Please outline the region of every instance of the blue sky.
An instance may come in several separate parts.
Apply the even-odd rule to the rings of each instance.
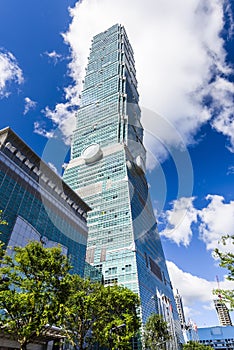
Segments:
[[[233,284],[224,279],[225,272],[211,254],[223,234],[234,234],[234,122],[233,118],[234,104],[234,42],[233,1],[223,0],[206,1],[160,0],[135,1],[85,0],[81,3],[71,0],[29,1],[3,0],[0,5],[0,128],[9,126],[35,151],[60,172],[69,151],[69,139],[74,126],[74,115],[79,103],[79,95],[92,36],[116,23],[124,24],[134,50],[146,145],[148,150],[147,173],[151,196],[158,222],[169,270],[174,287],[179,290],[184,302],[186,316],[201,326],[218,325],[218,320],[212,304],[212,289],[217,287],[216,275],[219,279],[221,287],[233,288]],[[231,243],[227,248],[233,250]]]

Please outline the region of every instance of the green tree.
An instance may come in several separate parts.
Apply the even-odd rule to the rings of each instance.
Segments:
[[[92,283],[88,280],[83,280],[80,276],[76,275],[70,275],[69,282],[70,288],[70,292],[66,301],[65,306],[65,310],[66,316],[63,321],[62,328],[65,330],[67,339],[78,349],[82,349],[90,343],[91,343],[91,329],[95,326],[95,322],[101,315],[102,309],[100,309],[99,295],[103,286],[98,283]]]
[[[146,349],[156,350],[161,349],[165,349],[166,347],[166,342],[170,340],[171,336],[168,330],[168,325],[166,321],[161,317],[163,316],[154,313],[149,316],[149,317],[146,322],[144,329],[143,339],[145,346]]]
[[[136,309],[139,305],[139,299],[137,295],[128,289],[119,286],[105,287],[99,283],[92,283],[88,280],[83,280],[76,274],[71,277],[71,293],[66,305],[66,316],[63,328],[67,330],[67,338],[79,349],[90,349],[95,342],[102,346],[107,346],[109,350],[118,347],[118,349],[126,349],[130,348],[130,341],[139,329],[140,324]]]
[[[228,252],[223,252],[220,250],[216,248],[214,252],[216,257],[220,259],[220,266],[228,270],[229,272],[227,278],[229,280],[233,281],[234,279],[234,253]],[[231,308],[233,309],[234,307],[234,290],[228,290],[216,289],[215,291],[214,289],[214,294],[218,295],[222,295],[222,298],[223,302],[228,302]],[[229,235],[222,237],[222,241],[223,245],[225,245],[232,243],[230,244],[234,244],[234,236],[227,236]]]
[[[98,339],[99,344],[108,346],[108,349],[124,349],[122,350],[132,349],[131,341],[133,337],[137,336],[140,328],[140,319],[137,312],[140,303],[138,295],[127,288],[117,285],[104,287],[102,295],[102,303],[105,308],[103,315],[105,316],[100,318],[94,331],[95,338]]]
[[[200,342],[193,341],[189,341],[189,342],[183,345],[183,350],[213,350],[213,348],[209,346],[202,344],[198,343]]]
[[[61,252],[60,247],[46,248],[39,242],[31,242],[25,247],[18,247],[14,248],[14,255],[5,254],[3,258],[3,264],[0,268],[0,277],[2,281],[0,288],[0,309],[5,311],[0,313],[0,327],[19,342],[21,349],[25,350],[28,344],[34,341],[35,337],[40,336],[48,325],[60,325],[64,309],[68,287],[67,278],[68,272],[71,267],[67,259]]]

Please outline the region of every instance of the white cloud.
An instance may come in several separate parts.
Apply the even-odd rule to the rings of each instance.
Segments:
[[[35,109],[37,103],[29,98],[30,97],[25,97],[25,108],[23,113],[24,115],[27,114],[30,109]]]
[[[197,222],[197,215],[198,211],[194,208],[193,203],[194,197],[187,198],[183,197],[173,202],[173,206],[172,210],[168,210],[166,211],[164,220],[166,220],[167,224],[166,228],[159,233],[173,241],[178,245],[183,244],[184,246],[188,246],[192,238],[192,234],[193,234],[191,226],[192,224]]]
[[[18,64],[15,57],[14,57],[12,53],[4,51],[0,52],[0,97],[7,97],[10,93],[7,89],[8,84],[14,81],[18,84],[21,84],[23,81],[23,75],[22,71],[18,65]]]
[[[54,137],[54,131],[48,131],[38,122],[34,122],[34,132],[39,135],[43,136],[49,139]]]
[[[44,52],[44,55],[48,56],[49,58],[53,60],[55,64],[57,63],[60,58],[61,60],[62,55],[57,53],[54,49],[53,51],[49,52],[48,51]]]
[[[205,279],[192,275],[191,273],[185,272],[177,267],[173,262],[167,260],[167,265],[172,283],[173,287],[179,289],[179,293],[183,294],[183,299],[185,306],[190,307],[197,301],[204,302],[209,302],[212,298],[212,290],[217,287],[217,282],[210,282]]]
[[[69,144],[70,142],[71,133],[74,129],[75,125],[75,111],[72,110],[70,105],[69,103],[63,104],[65,103],[58,103],[53,111],[50,108],[46,107],[44,111],[46,117],[52,120],[52,122],[56,124],[64,136],[64,140],[66,144]]]
[[[204,208],[200,209],[195,208],[193,204],[194,197],[185,198],[185,197],[180,198],[172,202],[172,209],[167,211],[161,215],[166,228],[161,231],[160,234],[175,242],[178,245],[182,244],[186,246],[190,244],[192,238],[193,232],[192,224],[195,224],[200,234],[200,238],[205,244],[207,250],[214,250],[216,247],[222,251],[230,251],[234,252],[234,245],[231,239],[228,240],[226,245],[223,245],[221,238],[227,235],[234,236],[234,200],[227,203],[224,202],[224,197],[217,195],[209,195],[206,196],[207,204]]]
[[[220,112],[216,118],[212,121],[212,125],[217,131],[222,133],[227,136],[230,141],[230,145],[229,150],[234,153],[234,93],[234,84],[220,77],[218,77],[215,82],[210,85],[210,91],[213,98],[213,103],[212,107],[214,114],[216,109],[220,109]],[[223,103],[221,104],[221,100]]]
[[[230,201],[229,203],[224,203],[224,199],[222,196],[214,195],[209,195],[205,198],[210,202],[206,207],[199,211],[199,216],[201,220],[201,223],[199,227],[200,234],[200,238],[204,241],[208,250],[212,250],[218,248],[223,251],[230,251],[234,252],[234,246],[231,240],[224,246],[218,243],[224,235],[234,235],[234,201]]]
[[[224,5],[228,14],[227,0],[202,1],[198,0],[187,1],[177,0],[148,0],[146,4],[139,0],[131,0],[127,2],[123,0],[84,0],[76,3],[75,7],[70,9],[71,21],[68,31],[63,34],[64,39],[71,49],[71,61],[69,65],[69,73],[74,82],[73,86],[68,86],[65,90],[67,101],[73,107],[79,105],[79,96],[92,37],[116,23],[125,25],[131,43],[134,49],[141,105],[157,113],[170,122],[177,134],[182,135],[178,138],[169,130],[160,130],[163,136],[161,140],[168,150],[169,145],[180,145],[181,141],[186,145],[194,142],[193,138],[200,126],[207,121],[211,121],[214,128],[228,136],[232,144],[233,139],[226,125],[227,121],[232,125],[233,95],[233,86],[225,77],[232,71],[225,62],[226,54],[224,47],[224,42],[220,34],[224,26]],[[162,147],[153,147],[153,152],[163,159],[167,155]],[[63,127],[63,132],[71,134],[73,128],[68,116],[63,121],[63,125],[68,118],[68,127]],[[50,110],[50,118],[56,122],[57,106],[54,111]],[[209,95],[211,103],[209,107],[205,107],[203,101]],[[153,116],[150,125],[157,124]],[[143,111],[143,125],[146,117]],[[229,94],[227,90],[230,86]]]
[[[202,317],[205,322],[206,320],[208,310],[214,310],[213,299],[215,299],[215,295],[213,295],[212,291],[217,288],[217,281],[209,281],[205,279],[191,274],[182,270],[171,261],[167,261],[167,265],[172,284],[174,288],[179,290],[180,295],[182,296],[184,308],[186,319],[190,318],[196,321],[196,315],[198,318],[198,313],[197,304],[200,304],[200,313],[204,315]],[[221,289],[234,289],[234,281],[229,281],[224,278],[219,284]],[[218,324],[218,318],[217,321]]]
[[[225,3],[225,14],[228,18],[229,22],[228,34],[229,38],[233,36],[234,32],[234,18],[231,2],[227,1]]]
[[[224,252],[234,252],[234,245],[232,239],[228,239],[225,245],[222,244],[222,237],[227,235],[234,236],[234,201],[230,201],[229,203],[225,203],[224,197],[217,195],[210,195],[206,195],[207,205],[200,209],[195,208],[193,204],[194,197],[185,198],[185,197],[180,198],[172,202],[172,209],[167,211],[163,214],[161,216],[166,227],[159,233],[163,236],[169,239],[179,245],[182,244],[187,247],[190,243],[194,232],[199,232],[199,238],[206,244],[206,249],[212,251],[216,248]],[[195,226],[195,230],[192,226],[193,223]]]

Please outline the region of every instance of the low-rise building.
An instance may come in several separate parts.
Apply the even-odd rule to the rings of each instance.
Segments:
[[[11,247],[18,246],[25,246],[29,241],[34,240],[41,241],[47,248],[58,244],[61,246],[63,253],[69,256],[74,272],[83,277],[84,273],[86,249],[88,232],[86,221],[86,215],[90,208],[53,170],[34,153],[30,147],[26,144],[8,127],[0,131],[0,208],[3,218],[7,221],[8,225],[1,225],[1,239],[6,245]]]
[[[212,347],[216,350],[234,350],[234,326],[212,326],[214,327],[210,327],[198,328],[198,330],[199,342],[205,345],[208,345]]]

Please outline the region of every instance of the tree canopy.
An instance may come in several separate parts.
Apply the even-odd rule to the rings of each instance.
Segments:
[[[13,253],[5,252],[0,269],[0,328],[17,340],[22,350],[26,349],[28,344],[34,342],[36,338],[42,336],[48,327],[55,326],[59,327],[70,342],[78,349],[88,349],[94,342],[112,349],[116,348],[123,349],[130,349],[130,340],[138,332],[140,325],[137,309],[139,305],[139,297],[128,289],[117,285],[106,287],[99,283],[93,283],[78,276],[70,274],[71,267],[67,257],[63,255],[59,247],[46,248],[39,242],[30,242],[27,246],[14,248]]]
[[[229,280],[233,281],[234,279],[234,253],[230,252],[223,252],[220,250],[216,248],[214,252],[216,257],[220,259],[220,266],[228,270],[229,272],[227,278]],[[216,289],[215,291],[214,289],[214,294],[218,295],[222,295],[222,300],[229,303],[231,308],[233,309],[234,307],[234,290],[230,290]],[[229,243],[234,244],[234,236],[225,236],[222,238],[222,242],[224,245],[231,244]]]
[[[137,295],[128,289],[117,285],[109,287],[105,287],[99,283],[93,283],[88,280],[85,280],[74,274],[71,278],[71,292],[66,305],[66,317],[64,320],[63,328],[68,330],[67,336],[78,349],[89,348],[92,344],[97,343],[104,346],[108,346],[109,349],[114,349],[117,345],[119,349],[126,349],[130,348],[130,340],[138,332],[140,325],[139,318],[136,311],[139,304],[139,299]]]
[[[0,268],[0,276],[1,280],[0,291],[0,309],[5,311],[0,314],[1,327],[6,332],[16,337],[22,349],[25,349],[28,343],[33,342],[35,338],[43,333],[47,325],[54,325],[59,324],[59,319],[62,315],[63,310],[66,299],[67,281],[66,277],[71,266],[59,247],[49,248],[44,248],[40,242],[31,242],[25,247],[15,247],[13,254],[5,254],[2,260],[2,265]]]
[[[171,336],[168,330],[168,325],[166,321],[165,322],[162,316],[154,313],[153,314],[149,316],[145,325],[144,330],[144,340],[145,348],[153,350],[164,349],[166,348],[166,342],[170,340]]]
[[[98,323],[94,333],[97,336],[99,333],[99,343],[104,345],[104,344],[108,343],[109,349],[114,349],[116,348],[125,350],[133,348],[130,341],[137,333],[140,327],[140,321],[139,317],[137,313],[137,308],[140,303],[138,295],[134,293],[130,290],[121,286],[116,285],[112,286],[104,287],[103,292],[103,298],[104,304],[106,309],[103,316]]]

